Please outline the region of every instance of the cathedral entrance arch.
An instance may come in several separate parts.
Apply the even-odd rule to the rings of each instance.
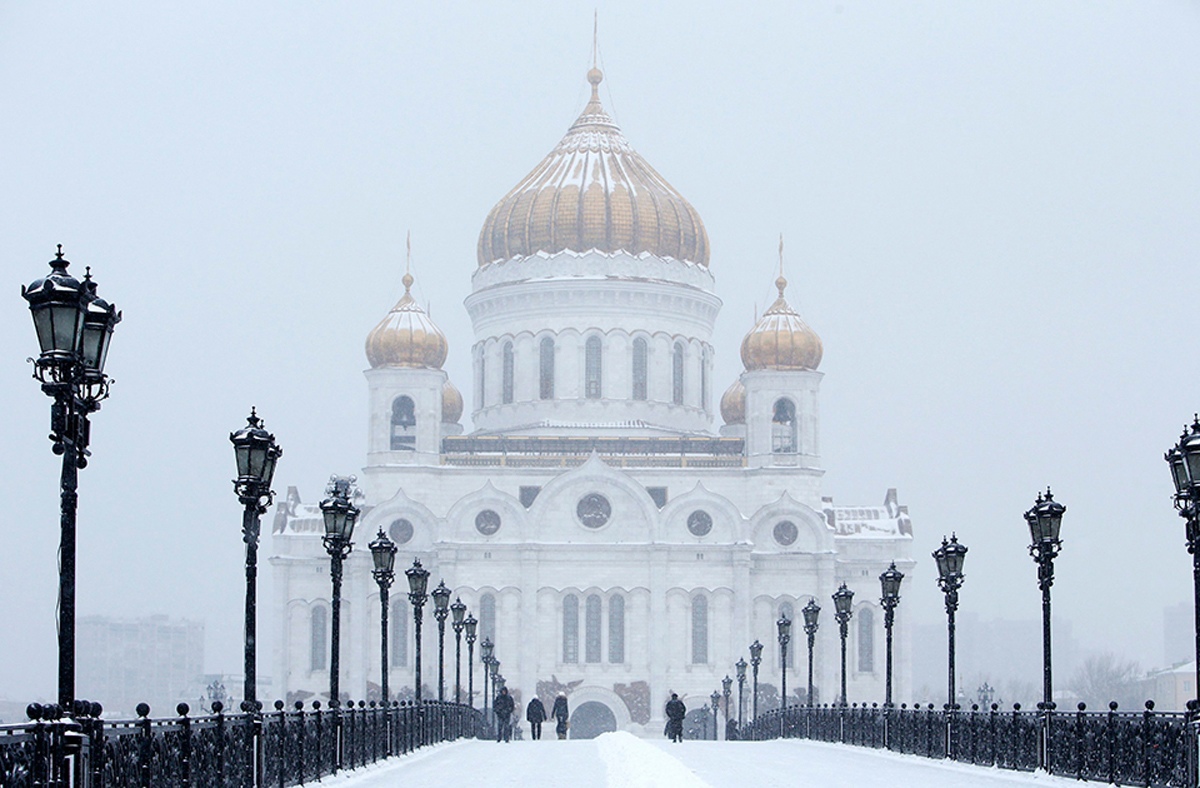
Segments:
[[[569,735],[570,739],[592,739],[603,733],[617,730],[616,718],[612,710],[606,705],[597,701],[589,701],[575,707],[570,719]]]

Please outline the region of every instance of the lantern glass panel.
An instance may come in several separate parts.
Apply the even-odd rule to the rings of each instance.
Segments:
[[[417,563],[413,567],[406,571],[406,575],[408,579],[410,587],[410,592],[417,597],[424,597],[426,593],[427,584],[429,573]]]
[[[241,479],[247,478],[250,473],[250,447],[245,442],[235,444],[235,456],[237,467],[238,477]]]
[[[451,611],[454,623],[459,624],[463,623],[466,610],[466,606],[460,600],[456,600],[455,604],[451,605]]]
[[[820,611],[820,607],[818,606],[811,600],[802,610],[805,620],[807,626],[811,627],[816,625],[817,623]]]
[[[474,638],[476,635],[478,621],[472,616],[466,619],[464,623],[468,639]]]
[[[778,636],[782,639],[789,637],[790,634],[791,620],[785,617],[781,617],[777,622]]]
[[[959,549],[956,544],[954,549],[947,551],[946,564],[949,573],[955,575],[961,574],[965,556],[965,550]]]
[[[63,353],[77,353],[81,333],[83,313],[81,304],[77,302],[55,303],[45,310],[50,313],[52,345],[49,349]],[[43,346],[43,350],[48,349]]]
[[[1176,488],[1176,492],[1181,494],[1187,491],[1188,487],[1188,479],[1185,465],[1182,460],[1181,456],[1178,452],[1172,451],[1168,458],[1170,464],[1174,482]]]
[[[1194,440],[1184,443],[1184,458],[1186,462],[1187,475],[1190,480],[1200,480],[1200,441]]]
[[[750,650],[752,659],[760,659],[763,648],[763,646],[760,642],[756,640],[752,645],[751,643]]]
[[[270,447],[265,455],[262,470],[261,480],[263,484],[269,487],[272,481],[276,466],[276,462],[281,453],[274,447]]]

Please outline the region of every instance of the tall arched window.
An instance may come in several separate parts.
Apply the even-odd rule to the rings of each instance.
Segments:
[[[613,595],[609,601],[609,663],[620,664],[625,661],[624,641],[625,637],[625,601],[622,595]]]
[[[480,597],[479,604],[480,611],[479,616],[478,635],[480,639],[489,638],[496,643],[496,605],[495,596],[490,593],[485,593]]]
[[[794,610],[793,605],[789,602],[783,602],[779,608],[779,618],[785,617],[795,623]],[[794,637],[792,641],[789,645],[786,661],[787,667],[792,670],[795,666],[795,653],[797,640]],[[793,626],[793,630],[799,630],[799,627]]]
[[[874,612],[868,608],[862,608],[857,615],[858,672],[869,673],[874,672]]]
[[[703,596],[697,596],[692,599],[692,664],[708,664],[708,607],[707,598]]]
[[[709,349],[705,347],[702,352],[701,357],[700,377],[701,389],[701,395],[700,404],[701,408],[707,410],[709,397],[708,390]]]
[[[477,383],[478,401],[481,408],[486,406],[486,357],[484,348],[480,347],[478,351],[477,362],[477,371],[478,379]]]
[[[416,434],[415,428],[416,424],[414,400],[405,395],[401,395],[393,400],[392,407],[391,430],[391,450],[405,450],[410,451],[415,450]]]
[[[327,633],[327,612],[324,607],[318,606],[313,608],[310,613],[310,657],[311,671],[326,670],[326,645],[328,640]]]
[[[587,597],[585,611],[585,663],[601,663],[601,634],[602,602],[598,595],[592,594]]]
[[[782,398],[775,402],[772,423],[772,445],[774,453],[795,453],[797,449],[797,431],[795,405],[790,399]]]
[[[645,339],[639,337],[634,339],[632,346],[632,399],[644,401],[648,399],[648,347]]]
[[[545,337],[540,341],[539,350],[539,393],[540,399],[546,400],[554,398],[555,352],[555,343],[551,337]]]
[[[676,342],[673,349],[672,366],[672,399],[673,403],[678,405],[683,403],[684,399],[684,350],[682,342]]]
[[[598,336],[590,336],[585,343],[585,397],[591,399],[599,399],[602,394],[602,342]]]
[[[563,626],[563,663],[572,664],[578,663],[579,659],[578,648],[578,631],[579,607],[578,598],[572,593],[563,598],[562,618]]]
[[[389,638],[390,642],[389,648],[391,667],[403,667],[407,665],[408,659],[408,633],[407,612],[409,608],[409,601],[405,595],[397,595],[391,600],[390,607]]]
[[[502,351],[502,403],[508,404],[513,402],[514,394],[514,355],[512,342],[505,342]]]

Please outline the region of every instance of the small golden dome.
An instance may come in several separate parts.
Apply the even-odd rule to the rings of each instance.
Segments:
[[[478,265],[545,253],[598,251],[608,253],[624,251],[634,255],[645,253],[708,266],[709,244],[704,226],[696,210],[634,150],[600,103],[597,89],[604,75],[594,66],[586,75],[593,90],[589,103],[553,151],[490,211],[479,236]]]
[[[754,327],[743,340],[741,347],[741,356],[746,370],[768,369],[785,370],[815,370],[819,366],[823,353],[823,346],[819,337],[788,304],[784,297],[787,280],[781,275],[776,281],[779,295],[776,301],[767,309]]]
[[[450,381],[446,380],[442,389],[442,422],[448,424],[458,423],[462,415],[464,407],[462,395]]]
[[[445,361],[448,349],[447,339],[412,297],[410,292],[414,279],[407,272],[402,279],[406,292],[388,314],[369,334],[366,343],[366,354],[372,368],[389,367],[423,368],[440,369]]]
[[[745,424],[746,396],[746,391],[742,382],[738,379],[731,384],[722,397],[720,403],[721,414],[726,424],[731,425]]]

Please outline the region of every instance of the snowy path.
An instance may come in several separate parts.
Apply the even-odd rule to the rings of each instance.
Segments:
[[[593,741],[567,741],[515,742],[503,746],[493,742],[465,741],[436,746],[386,765],[372,767],[320,782],[342,788],[384,788],[390,786],[425,786],[506,788],[569,785],[573,788],[740,788],[749,784],[759,788],[789,788],[849,786],[856,788],[998,788],[1028,786],[1055,788],[1082,785],[1074,780],[967,766],[857,748],[795,740],[753,743],[691,742],[673,746],[663,740],[640,740],[628,734],[607,734]]]

